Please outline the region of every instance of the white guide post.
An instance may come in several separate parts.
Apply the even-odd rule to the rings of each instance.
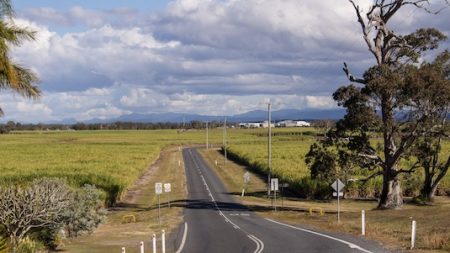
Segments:
[[[154,233],[152,236],[152,243],[153,249],[153,253],[156,253],[156,236]]]
[[[365,236],[365,210],[362,210],[361,213],[361,221],[362,235]]]
[[[414,249],[415,245],[416,233],[416,222],[414,219],[412,222],[411,242],[411,249]]]
[[[140,253],[144,253],[144,243],[142,240],[140,243]]]
[[[162,253],[165,253],[166,252],[165,247],[165,230],[162,230],[162,240],[161,238],[162,242],[161,241],[162,244]]]
[[[126,252],[125,247],[122,247],[122,248],[121,252],[124,253]]]

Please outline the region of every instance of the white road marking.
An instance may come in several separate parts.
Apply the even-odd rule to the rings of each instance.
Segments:
[[[333,240],[340,242],[344,244],[347,244],[350,248],[359,250],[366,253],[374,253],[361,247],[357,245],[347,241],[324,234],[306,229],[301,228],[297,227],[287,224],[283,223],[267,218],[265,219],[267,220],[277,224],[281,225],[298,230],[317,235]]]
[[[188,228],[188,225],[186,221],[185,223],[185,227],[182,239],[182,241],[177,251],[175,252],[177,253],[181,253],[182,249],[183,250],[186,240]]]
[[[257,247],[254,253],[261,253],[264,248],[264,244],[260,239],[253,235],[246,232],[237,225],[230,220],[222,211],[219,207],[213,196],[207,183],[204,177],[201,173],[201,172],[197,163],[192,155],[191,150],[189,150],[191,157],[192,160],[199,171],[199,174],[208,193],[217,210],[219,211],[219,215],[223,216],[226,222],[231,224],[232,225],[234,229],[238,229],[244,231],[242,232],[246,233],[249,238],[257,244]]]
[[[257,247],[255,251],[253,252],[256,253],[260,253],[262,252],[264,248],[264,244],[260,239],[255,236],[251,234],[248,234],[247,236],[254,241],[257,245]]]

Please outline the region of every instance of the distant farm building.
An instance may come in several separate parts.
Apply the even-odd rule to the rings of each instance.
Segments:
[[[240,123],[239,126],[241,128],[259,128],[261,127],[261,123],[255,123],[250,122],[246,123]]]
[[[271,127],[309,127],[311,123],[304,121],[284,120],[285,121],[281,121],[275,124],[273,123],[271,123]],[[268,128],[269,125],[267,120],[263,122],[253,122],[243,123],[239,123],[239,127],[242,128]]]
[[[265,122],[260,123],[260,126],[263,128],[268,128],[269,126],[268,121],[263,121]],[[273,123],[271,123],[271,127],[275,127],[275,124]]]
[[[281,121],[276,124],[277,127],[308,127],[312,125],[309,122],[303,121],[285,120],[283,121]]]

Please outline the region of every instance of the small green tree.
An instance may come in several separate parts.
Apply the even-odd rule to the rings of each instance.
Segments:
[[[409,108],[420,108],[420,110],[412,110],[410,114],[426,114],[427,116],[423,124],[427,130],[421,137],[419,141],[414,147],[412,152],[418,160],[418,164],[422,167],[424,175],[420,198],[426,202],[432,201],[438,186],[449,170],[450,162],[450,155],[442,153],[442,142],[444,138],[449,138],[450,134],[450,127],[447,122],[449,116],[450,106],[450,51],[446,51],[437,56],[433,62],[422,64],[413,75],[410,75],[409,80],[413,88],[409,93],[411,98],[411,104],[415,106]]]

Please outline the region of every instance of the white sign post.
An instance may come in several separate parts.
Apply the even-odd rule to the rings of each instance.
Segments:
[[[279,183],[278,178],[271,178],[271,191],[275,192],[274,193],[275,204],[274,206],[276,212],[277,210],[277,205],[276,201],[277,195],[277,191],[279,191]]]
[[[158,198],[158,218],[159,226],[161,226],[160,208],[160,196],[162,193],[162,187],[163,189],[162,183],[158,182],[159,183],[155,183],[155,193],[157,194]]]
[[[171,184],[169,183],[165,183],[164,186],[164,192],[167,193],[168,193],[168,206],[170,209],[170,203],[171,201],[170,196],[171,188]]]
[[[285,187],[286,188],[290,186],[289,185],[288,183],[285,183],[281,184],[281,205],[283,209],[284,207],[284,202],[283,204],[284,195],[283,191]]]
[[[331,186],[335,191],[333,194],[333,196],[337,196],[337,216],[338,224],[340,224],[340,196],[343,196],[343,193],[341,192],[345,186],[345,184],[339,179],[336,180],[336,181],[331,184]]]
[[[416,222],[414,219],[412,222],[411,242],[411,250],[414,249],[415,245],[416,235]]]

